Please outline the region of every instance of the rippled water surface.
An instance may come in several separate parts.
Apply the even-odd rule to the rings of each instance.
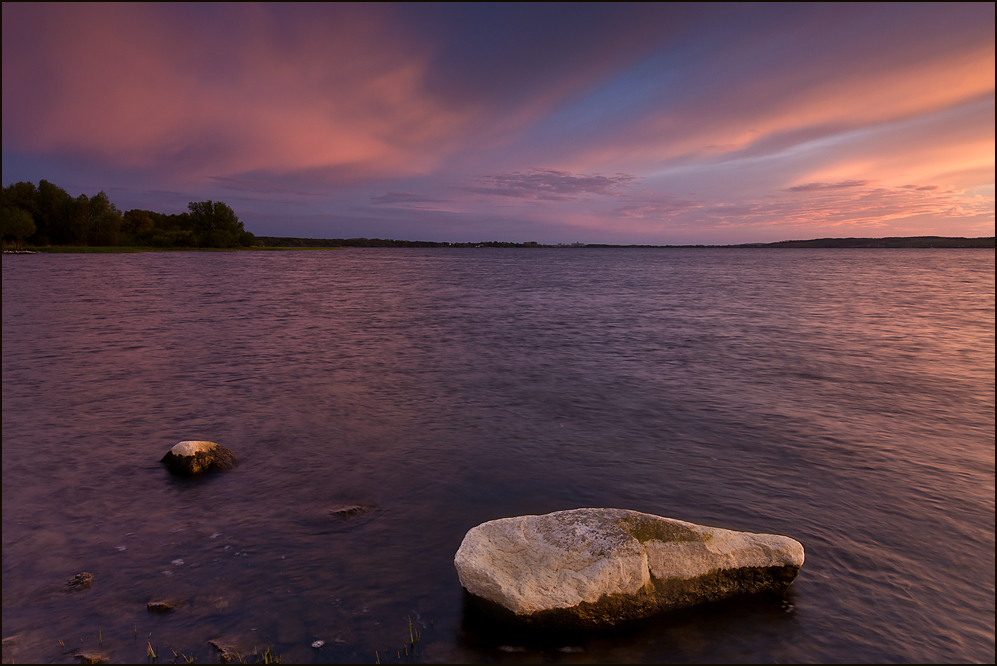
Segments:
[[[405,250],[4,256],[2,266],[2,473],[4,661],[72,662],[80,650],[98,651],[113,661],[177,660],[218,661],[212,638],[247,654],[271,648],[286,662],[994,661],[994,538],[995,258],[993,250]],[[806,564],[785,599],[760,597],[666,615],[611,632],[577,635],[527,634],[478,618],[466,604],[451,560],[467,529],[488,519],[590,506],[627,508],[719,527],[791,535],[806,547]],[[235,470],[194,481],[174,480],[157,460],[181,439],[209,439],[233,449],[243,461]],[[59,588],[81,570],[95,575],[91,589],[67,594]],[[372,508],[366,515],[341,520],[329,512],[354,503]],[[145,603],[158,598],[179,604],[172,614],[150,614]]]

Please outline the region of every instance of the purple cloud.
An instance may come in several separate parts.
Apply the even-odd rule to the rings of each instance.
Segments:
[[[286,194],[315,195],[315,192],[310,192],[300,187],[300,184],[289,185],[272,181],[239,177],[215,176],[210,178],[218,187],[229,190],[241,191],[265,194]]]
[[[650,192],[646,192],[636,195],[630,195],[626,197],[627,203],[620,207],[616,208],[614,212],[623,217],[635,219],[660,219],[669,217],[701,207],[700,203],[690,200],[682,199],[669,195]]]
[[[574,174],[566,171],[540,168],[525,173],[518,172],[485,176],[479,179],[484,186],[467,186],[459,189],[473,193],[552,201],[561,201],[582,196],[594,194],[609,196],[620,196],[619,190],[631,184],[638,177],[628,174],[620,173],[613,176]]]
[[[430,198],[408,192],[395,192],[389,191],[383,196],[370,197],[372,204],[388,204],[411,203],[436,203],[441,202],[444,200]]]

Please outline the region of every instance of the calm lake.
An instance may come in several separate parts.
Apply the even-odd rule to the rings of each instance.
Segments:
[[[78,651],[97,652],[116,662],[179,661],[218,662],[212,639],[237,647],[248,662],[269,648],[286,662],[954,662],[994,662],[995,500],[995,254],[993,250],[505,249],[353,249],[333,251],[2,256],[2,619],[5,662],[73,662]],[[785,598],[759,597],[670,614],[608,632],[571,635],[523,633],[467,611],[452,559],[467,529],[487,520],[580,507],[622,507],[717,527],[789,535],[804,544],[807,562]],[[209,439],[232,449],[242,461],[234,470],[191,482],[172,478],[158,459],[183,439]],[[64,592],[64,582],[83,570],[95,576],[88,590]],[[148,613],[152,599],[178,604],[171,614]],[[369,512],[347,519],[330,512],[352,504]]]

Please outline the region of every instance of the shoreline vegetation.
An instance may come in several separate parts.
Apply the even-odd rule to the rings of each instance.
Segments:
[[[995,237],[980,237],[976,238],[931,236],[874,238],[827,238],[807,240],[792,240],[769,243],[755,243],[722,245],[716,244],[660,245],[584,243],[560,244],[545,244],[534,242],[523,242],[519,243],[498,241],[449,243],[441,242],[357,238],[349,239],[319,239],[258,236],[267,249],[325,249],[349,247],[404,247],[435,248],[439,247],[478,248],[482,247],[501,248],[642,248],[650,249],[701,248],[995,248]]]
[[[655,245],[588,243],[544,244],[533,241],[434,242],[370,238],[333,238],[327,239],[257,236],[247,230],[231,208],[221,201],[189,202],[187,212],[170,215],[136,208],[122,213],[109,199],[103,190],[91,197],[82,194],[74,198],[62,188],[42,179],[37,186],[30,182],[18,182],[3,188],[1,197],[3,253],[124,253],[158,251],[281,250],[332,249],[366,247],[387,248],[683,248],[995,248],[995,237],[973,238],[930,236],[873,238],[831,238],[723,245],[694,244],[686,245]]]
[[[522,243],[491,241],[476,243],[457,243],[358,238],[346,239],[321,239],[282,237],[256,237],[256,244],[252,246],[219,247],[165,246],[133,246],[25,245],[18,250],[4,241],[3,254],[68,253],[123,253],[168,252],[293,251],[343,250],[349,248],[477,248],[636,249],[775,249],[783,248],[844,249],[995,249],[995,237],[983,237],[975,238],[926,236],[921,237],[857,238],[830,238],[730,245],[625,245],[576,243],[551,245],[530,242]]]
[[[103,190],[90,197],[83,193],[74,198],[62,188],[42,179],[37,186],[30,182],[20,182],[4,187],[0,193],[0,224],[5,246],[11,238],[18,251],[25,245],[36,250],[57,251],[48,248],[107,248],[190,249],[199,248],[232,249],[257,246],[258,242],[253,234],[247,231],[232,209],[223,202],[207,201],[189,203],[186,212],[170,215],[136,208],[122,213]],[[70,249],[61,251],[93,251],[88,249]]]
[[[498,241],[450,243],[444,242],[357,238],[347,239],[326,239],[256,236],[254,245],[223,247],[116,245],[112,246],[52,245],[26,245],[17,249],[8,246],[8,240],[4,240],[3,254],[64,253],[126,253],[191,251],[204,252],[250,251],[341,250],[349,248],[481,248],[634,249],[775,249],[781,248],[844,249],[995,249],[995,237],[980,237],[976,238],[931,236],[874,238],[833,238],[725,245],[625,245],[576,243],[551,245],[532,242],[519,243]]]

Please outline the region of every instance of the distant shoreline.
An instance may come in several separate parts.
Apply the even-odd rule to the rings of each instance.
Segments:
[[[455,243],[368,238],[332,239],[257,236],[258,247],[216,248],[109,246],[26,246],[20,251],[4,248],[3,254],[62,253],[128,253],[151,252],[212,252],[294,250],[327,250],[349,248],[533,248],[578,249],[594,248],[605,249],[776,249],[780,248],[839,249],[995,249],[995,237],[979,237],[975,238],[928,236],[872,238],[825,238],[806,240],[790,240],[767,243],[753,243],[722,245],[699,244],[681,245],[657,245],[581,243],[551,245],[534,242],[519,243],[500,241],[492,241]]]
[[[930,236],[871,238],[826,238],[807,240],[791,240],[768,243],[755,243],[720,245],[701,244],[675,245],[606,244],[600,243],[544,244],[533,242],[518,243],[498,241],[456,243],[359,238],[349,239],[321,239],[257,236],[257,241],[263,241],[267,248],[370,247],[459,247],[464,248],[481,247],[554,248],[576,249],[580,248],[760,248],[995,248],[995,237],[981,237],[975,238]]]

